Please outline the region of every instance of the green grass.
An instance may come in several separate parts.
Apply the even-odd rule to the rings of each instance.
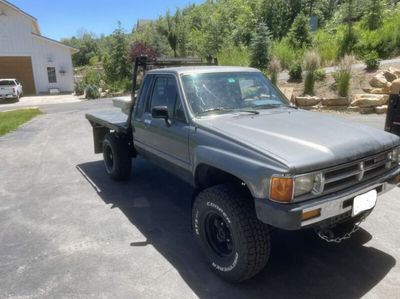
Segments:
[[[16,110],[12,111],[0,112],[0,136],[2,136],[8,133],[17,129],[18,127],[27,122],[33,118],[39,115],[43,114],[39,109],[33,108],[35,109],[26,109]]]

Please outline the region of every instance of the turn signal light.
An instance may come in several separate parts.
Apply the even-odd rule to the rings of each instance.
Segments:
[[[273,177],[271,178],[270,187],[270,199],[274,201],[280,202],[287,203],[291,201],[293,197],[293,178],[283,177]]]
[[[312,210],[305,212],[302,213],[302,219],[300,220],[304,221],[314,218],[319,217],[321,214],[321,210],[320,208],[318,209]]]

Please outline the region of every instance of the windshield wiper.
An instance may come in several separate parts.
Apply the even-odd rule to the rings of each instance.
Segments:
[[[270,109],[277,108],[286,107],[290,107],[289,105],[275,104],[267,104],[263,105],[256,105],[255,108],[258,109]]]
[[[257,115],[261,113],[260,112],[256,110],[244,109],[237,109],[234,111],[243,112],[252,113]]]
[[[200,112],[199,114],[202,114],[212,112],[229,112],[234,110],[234,108],[224,107],[214,107],[212,108],[206,109]]]
[[[202,114],[212,112],[245,112],[254,114],[258,115],[260,112],[255,110],[247,109],[240,109],[225,107],[214,107],[205,110],[199,113]]]

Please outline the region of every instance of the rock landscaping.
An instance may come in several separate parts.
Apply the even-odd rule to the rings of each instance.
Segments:
[[[299,96],[295,97],[294,101],[298,107],[309,110],[316,110],[323,111],[330,110],[341,111],[358,112],[362,114],[371,114],[369,113],[383,114],[387,112],[389,94],[395,94],[400,93],[400,69],[389,67],[388,69],[380,72],[371,78],[369,81],[371,88],[363,88],[364,93],[355,94],[351,99],[344,97],[330,97],[325,98],[313,96]]]

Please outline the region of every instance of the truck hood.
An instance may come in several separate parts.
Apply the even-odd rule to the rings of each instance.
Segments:
[[[196,119],[196,123],[202,128],[219,134],[223,137],[235,140],[271,158],[275,158],[287,166],[293,173],[303,173],[345,163],[392,148],[400,143],[400,138],[392,134],[374,128],[320,113],[283,108],[283,109],[264,110],[258,115],[250,115],[245,113],[235,114],[227,114]]]

